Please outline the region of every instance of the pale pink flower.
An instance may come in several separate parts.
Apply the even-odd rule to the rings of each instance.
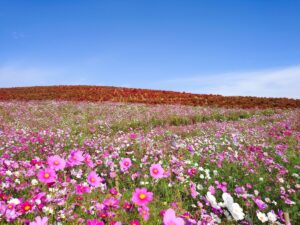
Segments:
[[[88,175],[87,177],[87,181],[90,185],[95,187],[99,187],[102,180],[95,171],[91,171]]]
[[[57,171],[58,170],[62,170],[64,169],[66,165],[66,161],[64,159],[57,155],[52,156],[48,157],[47,162],[50,168],[51,168]]]
[[[173,209],[168,209],[165,213],[163,219],[163,221],[164,225],[184,225],[184,220],[181,218],[176,217],[175,212]]]
[[[69,166],[72,166],[81,165],[84,160],[83,153],[82,151],[78,150],[72,150],[68,158],[68,161],[67,162]]]
[[[40,216],[39,216],[35,218],[35,221],[31,222],[30,221],[30,225],[47,225],[48,223],[48,218],[46,217],[41,218]]]
[[[162,178],[164,175],[164,170],[160,164],[152,164],[150,168],[150,173],[153,178],[158,179]]]
[[[119,163],[120,165],[121,171],[124,172],[126,171],[131,167],[132,163],[130,158],[125,158]]]

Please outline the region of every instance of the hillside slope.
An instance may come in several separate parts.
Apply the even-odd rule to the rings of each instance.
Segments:
[[[37,86],[35,87],[0,88],[0,101],[21,100],[21,101],[40,100],[51,100],[74,101],[89,101],[96,102],[100,101],[123,102],[154,104],[174,104],[221,107],[256,108],[300,108],[300,100],[284,98],[270,98],[248,97],[243,97],[237,96],[231,97],[227,97],[219,95],[195,94],[187,93],[183,92],[165,91],[144,89],[126,88],[102,86]]]

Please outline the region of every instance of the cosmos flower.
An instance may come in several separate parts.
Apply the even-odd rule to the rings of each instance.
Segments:
[[[41,170],[40,170],[37,175],[39,181],[43,183],[52,183],[56,181],[57,177],[57,176],[54,170],[50,168],[46,168]]]
[[[152,164],[150,168],[150,173],[153,178],[158,179],[162,178],[164,174],[164,170],[160,164]]]
[[[227,193],[223,193],[222,196],[222,197],[224,201],[223,205],[228,209],[232,216],[236,221],[241,220],[243,220],[245,215],[243,212],[243,210],[239,205],[238,203],[234,203],[233,199],[231,195]]]
[[[52,156],[48,157],[47,162],[50,168],[51,168],[57,171],[58,170],[62,170],[64,169],[66,165],[66,161],[64,159],[57,155]]]
[[[37,216],[33,222],[29,222],[31,223],[28,225],[47,225],[48,223],[48,218],[46,217],[41,218],[39,215],[38,218]]]
[[[120,168],[122,172],[125,172],[126,171],[131,167],[132,163],[130,158],[125,158],[118,164],[120,164]]]
[[[104,222],[100,221],[96,219],[90,219],[88,220],[87,221],[87,225],[104,225]]]
[[[268,220],[268,218],[265,213],[263,213],[259,211],[258,210],[256,214],[258,219],[263,223],[267,222]]]
[[[258,210],[263,210],[267,208],[268,207],[267,204],[260,199],[259,198],[255,198],[254,201],[258,207],[260,209]]]
[[[86,193],[90,191],[90,187],[88,186],[87,186],[80,184],[81,185],[76,185],[75,190],[76,194],[79,195],[84,195],[82,194]]]
[[[146,205],[150,202],[151,202],[153,198],[153,194],[152,192],[148,192],[146,188],[136,188],[134,192],[133,193],[132,198],[132,202],[140,206],[145,205]]]
[[[95,187],[99,187],[102,180],[95,171],[91,171],[88,175],[87,177],[87,181],[90,185]]]
[[[33,206],[30,202],[26,201],[22,203],[21,204],[21,210],[24,214],[25,213],[31,210]]]
[[[139,205],[138,210],[139,214],[141,215],[144,220],[144,221],[148,221],[148,220],[150,216],[150,211],[148,207],[144,205],[140,206]]]
[[[163,217],[163,221],[164,225],[184,225],[184,220],[181,218],[176,217],[175,212],[174,210],[170,208],[171,209],[166,210]]]
[[[215,196],[211,194],[212,193],[208,191],[206,195],[206,198],[209,203],[210,203],[211,207],[215,208],[216,209],[220,209],[220,207],[217,202]]]
[[[107,198],[103,200],[103,204],[107,207],[113,208],[115,209],[119,208],[119,200],[113,197],[108,197],[110,198]]]
[[[67,161],[68,165],[72,167],[72,166],[81,165],[84,160],[83,153],[82,151],[78,150],[72,150],[69,156]]]
[[[134,220],[130,222],[130,225],[140,225],[140,222],[138,220]]]
[[[87,165],[91,168],[95,167],[94,166],[94,164],[90,155],[88,153],[87,155],[86,153],[85,158],[84,160]]]

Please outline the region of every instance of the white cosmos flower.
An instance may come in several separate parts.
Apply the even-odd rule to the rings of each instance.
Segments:
[[[276,215],[273,211],[271,211],[267,213],[268,220],[273,223],[277,220],[277,216]]]
[[[210,203],[212,207],[216,209],[220,209],[220,207],[217,202],[215,196],[210,193],[212,192],[207,192],[206,197],[207,199]]]
[[[238,203],[234,203],[234,201],[231,195],[227,193],[223,193],[222,196],[224,203],[222,205],[228,209],[232,216],[236,221],[241,220],[243,220],[245,215],[243,212],[243,210],[239,205]]]
[[[20,200],[16,198],[13,198],[8,201],[9,204],[19,205],[20,204]]]
[[[268,218],[265,213],[263,213],[259,211],[258,210],[257,215],[258,219],[263,223],[267,222],[268,220]]]

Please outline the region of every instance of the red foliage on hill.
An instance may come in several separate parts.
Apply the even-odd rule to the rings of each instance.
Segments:
[[[245,108],[300,108],[300,100],[284,98],[270,98],[248,97],[242,97],[238,96],[234,97],[227,97],[219,95],[195,94],[181,92],[152,90],[145,89],[125,88],[102,86],[43,86],[39,87],[29,87],[7,88],[0,88],[0,101],[19,100],[25,101],[36,100],[52,100],[75,101],[90,101],[95,102],[99,101],[124,102],[156,104],[175,104],[192,105],[205,106]]]

